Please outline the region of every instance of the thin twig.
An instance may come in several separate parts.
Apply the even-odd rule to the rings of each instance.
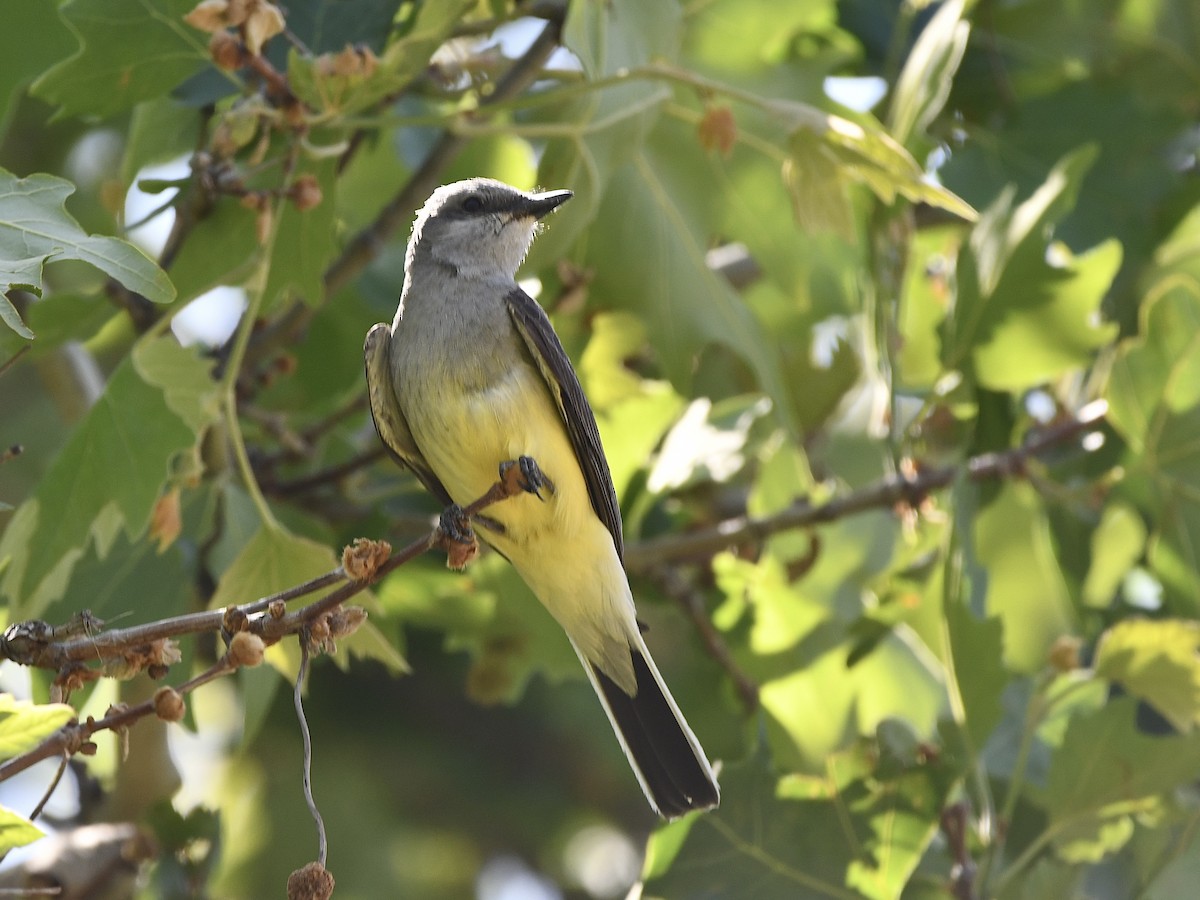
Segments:
[[[288,480],[264,480],[261,485],[265,493],[274,496],[289,496],[310,491],[328,484],[339,482],[348,475],[381,459],[386,455],[386,450],[382,447],[377,448],[360,454],[340,464],[316,471],[306,476]]]
[[[802,501],[774,515],[761,518],[741,516],[692,532],[648,540],[626,547],[625,565],[630,571],[645,572],[664,562],[707,559],[728,547],[744,543],[757,543],[777,533],[836,520],[859,512],[903,504],[916,505],[934,491],[949,486],[961,477],[977,482],[1008,476],[1023,476],[1030,460],[1097,427],[1108,411],[1105,401],[1095,401],[1082,408],[1076,418],[1054,424],[1037,433],[1023,446],[1000,452],[987,453],[971,458],[963,465],[925,470],[914,476],[899,474],[885,478],[854,492],[814,506]]]
[[[46,641],[39,647],[33,638],[15,639],[8,637],[24,625],[45,623],[18,623],[8,629],[3,645],[4,655],[22,664],[61,669],[81,661],[117,655],[117,650],[139,646],[158,639],[221,629],[226,621],[242,619],[245,629],[271,644],[290,634],[304,634],[316,621],[393,570],[437,546],[449,547],[456,543],[438,526],[423,538],[408,545],[362,578],[345,584],[303,608],[278,616],[273,606],[286,598],[307,594],[347,576],[341,568],[274,595],[241,606],[193,614],[113,632],[105,632],[59,643]],[[114,709],[102,718],[68,723],[33,749],[0,764],[0,783],[43,760],[61,754],[72,755],[85,747],[92,735],[102,730],[123,728],[156,711],[152,699],[132,707]],[[520,487],[511,482],[497,481],[488,492],[459,512],[465,522],[485,508],[520,492]],[[182,695],[239,667],[227,653],[208,669],[174,689]],[[262,612],[272,606],[270,612],[251,619],[251,615]],[[26,632],[32,634],[41,629],[27,627]]]
[[[18,349],[6,360],[0,364],[0,375],[4,374],[18,362],[30,349],[31,344],[25,344]]]
[[[302,689],[307,673],[310,657],[309,643],[310,638],[307,629],[300,634],[301,659],[294,687],[293,698],[302,738],[303,752],[302,775],[303,791],[307,805],[316,825],[318,834],[318,862],[324,868],[327,862],[327,834],[323,818],[315,801],[311,785],[311,734],[304,710],[302,695]]]
[[[64,774],[70,759],[70,755],[64,752],[59,766],[55,775],[47,789],[38,803],[28,817],[30,822],[36,821],[43,811],[45,806],[57,788]]]
[[[712,624],[707,612],[700,592],[687,582],[676,568],[662,566],[651,571],[650,576],[668,596],[675,600],[694,625],[709,654],[730,676],[745,712],[750,715],[757,710],[759,705],[759,684],[743,670],[733,657],[724,639]]]

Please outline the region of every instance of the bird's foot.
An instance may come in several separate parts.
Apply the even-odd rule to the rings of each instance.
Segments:
[[[514,495],[520,491],[530,493],[544,501],[549,498],[542,493],[545,491],[551,496],[556,493],[555,485],[543,472],[532,457],[523,455],[516,460],[503,461],[499,467],[500,480]]]
[[[448,555],[447,564],[451,569],[461,570],[478,555],[479,549],[478,541],[471,525],[471,519],[460,505],[452,504],[444,509],[440,517],[438,526],[439,542]]]

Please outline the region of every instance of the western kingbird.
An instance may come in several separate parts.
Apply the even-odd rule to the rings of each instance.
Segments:
[[[477,521],[484,540],[506,557],[567,634],[605,710],[649,802],[660,815],[671,818],[719,803],[719,787],[707,758],[667,688],[642,638],[624,565],[620,511],[595,419],[569,360],[543,310],[513,280],[543,217],[572,196],[570,190],[528,194],[498,181],[476,178],[437,188],[417,215],[407,250],[403,289],[393,323],[375,325],[366,336],[365,353],[370,405],[376,428],[388,449],[442,504],[467,504],[489,491],[502,467],[519,461],[528,491],[491,507]]]

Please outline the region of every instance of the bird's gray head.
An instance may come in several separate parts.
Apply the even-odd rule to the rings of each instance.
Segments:
[[[539,220],[573,195],[565,190],[540,193],[529,193],[492,179],[474,178],[439,187],[430,197],[417,215],[408,249],[406,267],[410,273],[417,254],[427,254],[438,262],[451,267],[462,277],[514,276],[535,235]]]

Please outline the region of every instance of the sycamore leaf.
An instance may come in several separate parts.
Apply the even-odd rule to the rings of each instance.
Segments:
[[[61,114],[105,116],[130,108],[141,101],[164,95],[208,63],[207,36],[185,24],[182,17],[196,5],[195,0],[72,0],[61,7],[61,14],[80,43],[76,54],[58,63],[35,82],[31,91],[37,96],[59,106]]]
[[[1118,683],[1129,693],[1150,703],[1180,732],[1190,732],[1200,721],[1200,622],[1181,620],[1148,620],[1130,619],[1118,623],[1105,632],[1097,647],[1095,665],[1097,675]]]
[[[918,37],[897,80],[889,110],[888,122],[890,132],[897,141],[906,145],[912,133],[924,130],[940,112],[948,99],[955,75],[964,55],[971,26],[964,18],[965,0],[950,0],[942,4]]]
[[[1072,209],[1080,187],[1097,154],[1096,147],[1086,146],[1064,157],[1051,171],[1042,185],[1024,202],[1015,204],[1015,190],[1007,189],[983,214],[959,253],[957,268],[957,296],[952,315],[946,319],[942,352],[943,364],[948,370],[971,366],[980,384],[996,390],[1017,391],[1036,386],[1088,362],[1097,348],[1112,340],[1118,327],[1100,322],[1100,305],[1122,261],[1122,247],[1115,241],[1106,241],[1077,256],[1062,245],[1048,245],[1046,233]]]
[[[39,483],[32,497],[19,507],[0,539],[0,560],[10,559],[0,582],[0,593],[8,598],[13,618],[38,615],[64,592],[75,562],[82,556],[89,540],[94,540],[98,555],[103,560],[121,527],[133,539],[146,533],[154,507],[177,455],[195,449],[200,431],[217,414],[209,363],[176,343],[172,336],[145,341],[114,371],[103,393]]]
[[[0,854],[5,854],[11,849],[27,845],[43,837],[44,833],[24,817],[0,805]]]
[[[41,272],[43,263],[51,259],[75,259],[91,264],[130,289],[157,303],[167,303],[175,297],[175,291],[167,275],[139,248],[114,236],[88,235],[62,205],[75,189],[69,181],[45,174],[37,174],[22,179],[0,168],[0,297],[12,288],[21,288],[40,295],[42,289]],[[32,338],[33,334],[23,325],[6,299],[0,306],[0,317],[23,337]]]
[[[831,160],[835,160],[838,178],[843,184],[853,182],[865,185],[884,203],[891,204],[898,194],[915,203],[925,203],[945,210],[968,221],[974,221],[978,215],[972,207],[949,190],[927,179],[921,167],[907,150],[875,123],[861,124],[799,102],[776,100],[769,103],[770,110],[791,129],[790,145],[794,153],[806,150],[791,161],[793,170],[813,162],[814,154],[808,150],[813,136],[821,142]],[[812,186],[808,179],[799,184]],[[805,202],[803,197],[797,197],[796,202]]]
[[[1120,823],[1160,807],[1177,788],[1193,782],[1200,774],[1200,730],[1193,730],[1191,735],[1166,737],[1147,735],[1136,727],[1136,699],[1126,696],[1090,712],[1079,713],[1071,718],[1062,741],[1054,751],[1045,789],[1037,793],[1050,819],[1049,828],[1055,836],[1055,848],[1071,860],[1097,859],[1123,845],[1133,830]]]
[[[917,754],[919,742],[910,740],[906,751],[887,738],[897,723],[888,723],[878,734],[828,758],[822,775],[774,775],[762,750],[746,761],[724,767],[720,774],[723,798],[719,809],[665,825],[650,837],[643,874],[644,897],[733,897],[766,900],[780,897],[869,898],[896,900],[937,831],[940,810],[958,775],[949,765]]]
[[[72,707],[61,703],[38,705],[28,701],[19,701],[9,694],[0,694],[0,759],[7,759],[32,749],[77,715]]]
[[[1142,307],[1138,335],[1122,342],[1113,365],[1107,395],[1112,423],[1130,447],[1121,491],[1146,512],[1155,526],[1147,544],[1150,563],[1182,613],[1193,616],[1200,608],[1200,565],[1195,548],[1200,547],[1200,348],[1200,284],[1189,278],[1173,277],[1154,290]]]

